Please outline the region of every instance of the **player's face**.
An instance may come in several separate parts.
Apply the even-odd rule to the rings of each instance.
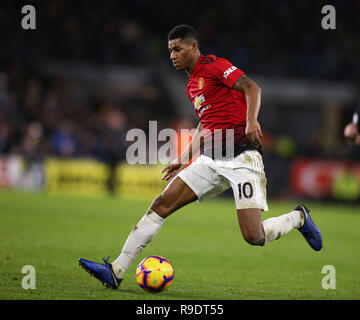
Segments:
[[[168,45],[169,50],[170,54],[170,59],[177,70],[185,70],[192,66],[194,59],[196,56],[195,54],[197,50],[197,43],[188,39],[183,40],[179,39],[175,39],[173,40],[169,40]]]

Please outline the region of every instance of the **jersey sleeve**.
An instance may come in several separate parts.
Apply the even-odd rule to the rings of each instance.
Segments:
[[[360,102],[359,104],[353,115],[353,117],[352,122],[356,124],[357,125],[359,130],[360,130]]]
[[[239,69],[230,62],[227,60],[222,58],[218,58],[215,62],[214,64],[214,68],[215,76],[226,86],[230,88],[232,88],[234,84],[241,76],[245,74],[242,70]]]

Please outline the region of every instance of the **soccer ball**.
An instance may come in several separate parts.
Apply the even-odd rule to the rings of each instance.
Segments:
[[[160,292],[166,289],[173,282],[174,276],[174,272],[173,268],[171,264],[166,258],[159,256],[150,256],[142,260],[139,264],[136,271],[136,279],[139,286],[146,291],[154,293]]]

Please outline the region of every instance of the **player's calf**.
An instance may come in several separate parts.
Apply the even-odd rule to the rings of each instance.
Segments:
[[[265,235],[249,234],[244,235],[243,233],[243,237],[245,241],[251,245],[256,246],[263,246],[265,242]]]
[[[247,209],[238,209],[237,211],[239,224],[244,240],[248,243],[255,246],[262,246],[265,242],[265,233],[262,225],[261,214],[261,209],[256,209],[251,208]]]

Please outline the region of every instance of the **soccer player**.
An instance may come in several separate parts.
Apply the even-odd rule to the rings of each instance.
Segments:
[[[355,112],[354,111],[352,122],[346,125],[344,129],[344,135],[352,144],[356,145],[360,145],[360,123],[359,119],[360,113],[360,102],[359,104]]]
[[[313,249],[317,251],[322,248],[322,238],[319,230],[312,220],[308,209],[303,205],[299,205],[291,212],[262,221],[262,211],[268,211],[266,199],[266,181],[262,159],[261,143],[262,135],[261,128],[257,120],[260,107],[261,93],[259,86],[242,71],[225,59],[211,55],[205,56],[200,53],[197,31],[189,25],[180,25],[173,28],[168,35],[168,46],[170,57],[175,69],[185,71],[189,78],[187,88],[187,93],[193,104],[200,121],[189,145],[181,156],[163,169],[163,179],[170,182],[160,196],[155,199],[143,217],[131,231],[118,258],[111,263],[106,259],[103,264],[79,258],[79,263],[85,270],[98,279],[107,287],[118,288],[127,270],[143,249],[157,234],[168,216],[180,208],[196,200],[201,200],[218,195],[231,187],[233,191],[240,228],[245,241],[252,245],[263,246],[285,235],[293,229],[299,230]],[[233,132],[228,140],[226,134],[216,136],[216,130]],[[189,165],[190,160],[200,149],[202,155]]]

